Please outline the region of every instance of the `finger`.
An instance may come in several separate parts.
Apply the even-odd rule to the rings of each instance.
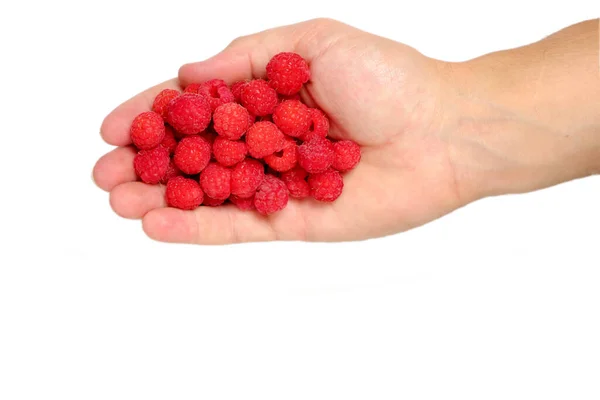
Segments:
[[[121,217],[132,219],[140,219],[151,210],[165,206],[165,185],[150,185],[140,182],[127,182],[117,186],[110,192],[110,204],[113,210]]]
[[[119,184],[136,180],[136,175],[133,166],[133,160],[136,154],[136,150],[132,147],[119,147],[106,154],[99,159],[93,169],[93,178],[98,187],[106,191],[110,191]]]
[[[231,205],[216,207],[200,207],[193,211],[185,211],[173,208],[155,209],[143,217],[143,229],[149,237],[155,240],[174,243],[217,244],[224,244],[276,240],[277,236],[271,227],[269,219],[254,212],[242,211]]]
[[[266,65],[272,56],[280,52],[289,51],[298,53],[310,63],[314,59],[347,31],[350,27],[339,22],[326,19],[317,19],[272,29],[236,39],[223,51],[210,59],[204,61],[183,65],[179,71],[179,79],[184,86],[190,83],[204,81],[218,76],[230,83],[240,80],[253,78],[264,77]]]
[[[140,113],[151,110],[154,99],[159,92],[167,88],[181,90],[181,88],[177,79],[172,79],[151,88],[139,94],[120,105],[107,116],[104,120],[101,127],[101,136],[107,143],[117,146],[125,146],[131,143],[130,136],[130,127],[133,120]]]

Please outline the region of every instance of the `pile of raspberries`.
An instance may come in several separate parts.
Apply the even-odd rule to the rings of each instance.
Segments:
[[[229,86],[220,78],[188,85],[182,93],[172,89],[165,89],[155,97],[151,111],[141,113],[133,120],[130,133],[132,141],[139,151],[134,158],[134,168],[137,176],[144,182],[150,184],[166,184],[166,201],[169,206],[190,211],[200,206],[219,206],[228,201],[243,210],[255,210],[264,215],[272,214],[285,208],[290,197],[299,198],[311,197],[322,202],[332,202],[340,196],[344,185],[341,173],[350,170],[357,165],[361,157],[360,147],[351,140],[332,141],[328,138],[329,120],[321,110],[309,107],[302,102],[299,93],[304,84],[310,80],[311,74],[307,62],[296,53],[283,52],[274,56],[266,66],[267,80],[257,79],[236,82]]]

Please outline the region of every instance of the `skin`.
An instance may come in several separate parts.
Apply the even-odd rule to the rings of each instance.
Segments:
[[[586,21],[565,29],[538,42],[519,48],[490,54],[466,62],[450,63],[429,58],[407,46],[325,18],[269,30],[234,40],[224,51],[205,61],[181,66],[178,77],[147,90],[119,106],[105,118],[100,132],[106,142],[119,147],[99,159],[93,171],[97,186],[110,192],[110,205],[120,217],[142,219],[144,231],[154,240],[183,243],[216,244],[280,240],[327,241],[360,240],[394,234],[425,224],[468,204],[488,196],[528,192],[600,172],[600,76],[598,64],[598,20]],[[137,181],[131,164],[136,151],[130,146],[129,127],[135,115],[150,109],[154,96],[165,88],[180,89],[188,84],[219,77],[231,83],[241,79],[265,76],[265,67],[270,58],[283,49],[301,54],[311,65],[312,79],[301,92],[304,101],[325,111],[331,119],[330,137],[356,140],[362,147],[362,160],[358,167],[344,175],[344,193],[333,203],[320,203],[310,199],[292,200],[282,212],[266,217],[231,206],[184,211],[165,207],[163,185],[151,186]]]

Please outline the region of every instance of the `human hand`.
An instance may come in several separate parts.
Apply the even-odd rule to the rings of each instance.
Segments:
[[[110,192],[111,205],[117,214],[127,218],[142,218],[144,231],[151,237],[160,241],[206,244],[277,240],[335,241],[366,239],[396,233],[424,224],[491,193],[501,185],[485,185],[485,176],[490,175],[500,182],[499,171],[514,171],[506,161],[516,149],[508,149],[493,141],[481,139],[480,132],[488,128],[491,112],[485,100],[475,101],[465,93],[464,81],[475,87],[482,82],[472,82],[464,67],[427,58],[410,47],[370,34],[332,20],[314,20],[270,30],[234,40],[225,50],[209,60],[183,66],[179,72],[179,78],[154,87],[121,105],[106,118],[102,126],[102,135],[107,142],[121,147],[102,157],[96,165],[94,174],[97,185]],[[149,110],[154,96],[166,87],[180,89],[188,84],[219,77],[231,83],[241,79],[264,76],[264,68],[271,57],[281,51],[295,51],[308,60],[313,78],[301,92],[304,101],[322,109],[328,114],[331,124],[330,137],[354,140],[362,146],[362,159],[359,166],[344,176],[344,192],[334,203],[326,204],[307,199],[300,201],[292,199],[284,210],[268,217],[238,210],[235,206],[201,207],[191,212],[165,207],[163,187],[136,182],[132,162],[135,152],[129,145],[129,124],[138,113]],[[509,109],[493,110],[505,117],[512,114]],[[519,191],[535,189],[535,184],[524,185]]]

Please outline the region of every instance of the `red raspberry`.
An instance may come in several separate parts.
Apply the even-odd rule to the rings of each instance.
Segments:
[[[357,165],[361,158],[361,151],[360,146],[356,143],[350,140],[342,140],[333,144],[334,154],[334,160],[332,164],[333,168],[339,171],[347,171],[353,169]]]
[[[241,141],[232,141],[218,136],[213,143],[213,153],[217,162],[224,166],[232,166],[244,160],[247,154],[247,147],[245,142]]]
[[[233,95],[236,102],[241,102],[241,94],[243,87],[248,83],[247,79],[242,81],[238,81],[232,84],[230,89]]]
[[[132,123],[130,131],[131,140],[138,149],[143,150],[154,148],[161,143],[165,135],[165,126],[162,117],[158,114],[149,110],[148,112],[144,112],[135,117]]]
[[[209,130],[207,130],[198,134],[198,136],[202,137],[204,139],[212,145],[217,137],[217,134]]]
[[[169,126],[165,126],[165,134],[164,138],[160,144],[162,146],[168,150],[170,155],[171,154],[173,153],[177,145],[177,141],[175,137],[175,133],[173,129]]]
[[[201,85],[201,83],[191,83],[184,89],[184,93],[191,93],[198,94],[198,91]]]
[[[284,182],[272,175],[266,175],[263,181],[255,194],[254,205],[259,213],[266,215],[272,214],[285,208],[289,199],[289,192]]]
[[[211,162],[200,174],[200,184],[202,189],[206,195],[214,199],[226,199],[231,193],[231,170],[215,162]]]
[[[297,145],[294,139],[286,137],[284,146],[282,151],[269,155],[264,157],[264,161],[274,170],[279,172],[283,172],[288,170],[294,167],[297,163]]]
[[[290,196],[296,198],[304,198],[310,196],[310,188],[306,180],[308,173],[300,167],[296,167],[292,169],[281,174],[281,179],[286,185],[290,193]]]
[[[300,166],[310,173],[316,173],[323,172],[331,166],[334,160],[334,155],[333,144],[328,139],[316,136],[298,147],[298,162]]]
[[[279,94],[278,96],[280,103],[285,101],[292,100],[302,101],[299,93],[294,93],[296,94],[290,95],[288,96]]]
[[[204,195],[198,182],[192,179],[186,178],[182,176],[178,176],[168,180],[166,187],[166,201],[169,206],[185,210],[192,210],[198,207],[203,202]]]
[[[275,109],[272,116],[273,121],[284,134],[294,137],[298,137],[307,132],[311,126],[312,120],[310,109],[305,105],[299,101],[295,100],[288,100],[279,104]]]
[[[229,200],[241,210],[244,211],[248,211],[253,210],[255,209],[254,204],[254,196],[253,196],[246,198],[242,198],[238,196],[234,195],[229,196]]]
[[[201,84],[198,90],[198,94],[205,96],[208,100],[213,111],[220,105],[232,102],[235,100],[234,97],[226,83],[220,79],[212,79]]]
[[[225,202],[225,199],[214,199],[205,195],[203,202],[203,205],[206,206],[215,207],[219,206]]]
[[[172,160],[170,160],[165,175],[161,178],[160,183],[164,184],[168,183],[169,180],[177,176],[183,175],[182,174],[182,173]]]
[[[278,103],[277,92],[264,80],[260,79],[256,79],[249,82],[242,88],[241,97],[241,103],[249,112],[256,116],[264,116],[272,113]]]
[[[211,119],[211,109],[207,99],[204,97],[196,94],[186,93],[171,101],[167,110],[167,122],[177,131],[183,134],[190,135],[199,133],[207,128]]]
[[[284,139],[285,137],[275,124],[265,121],[260,121],[253,124],[248,130],[246,134],[246,141],[250,155],[255,158],[261,158],[281,150],[285,143]]]
[[[136,175],[140,177],[143,182],[150,184],[158,184],[167,171],[169,163],[169,155],[167,150],[161,146],[158,146],[149,150],[140,150],[134,158],[133,164]]]
[[[342,177],[338,171],[332,170],[331,169],[321,173],[311,174],[308,178],[308,183],[310,187],[311,194],[316,200],[324,202],[332,202],[338,198],[341,194],[344,186]]]
[[[247,159],[235,165],[232,170],[231,175],[231,193],[239,197],[245,198],[253,196],[257,189],[264,179],[264,166],[259,161],[247,158]]]
[[[211,155],[211,146],[206,140],[199,136],[196,135],[183,138],[176,147],[173,159],[177,167],[184,173],[192,175],[201,172],[209,163]]]
[[[311,124],[309,131],[300,136],[300,140],[306,141],[310,140],[314,136],[327,137],[329,130],[329,121],[327,117],[321,110],[312,108],[310,110],[312,119]]]
[[[171,89],[165,89],[159,93],[155,98],[153,103],[152,110],[153,111],[162,116],[164,120],[166,120],[167,108],[170,102],[181,94],[179,91]]]
[[[250,125],[250,117],[248,111],[240,105],[236,103],[228,103],[220,106],[216,109],[213,115],[214,129],[219,135],[232,140],[237,140],[247,131]]]
[[[271,86],[279,93],[285,95],[291,95],[300,91],[304,83],[308,82],[311,76],[310,70],[306,61],[299,54],[288,52],[282,52],[274,56],[268,63],[266,67],[266,72]]]

